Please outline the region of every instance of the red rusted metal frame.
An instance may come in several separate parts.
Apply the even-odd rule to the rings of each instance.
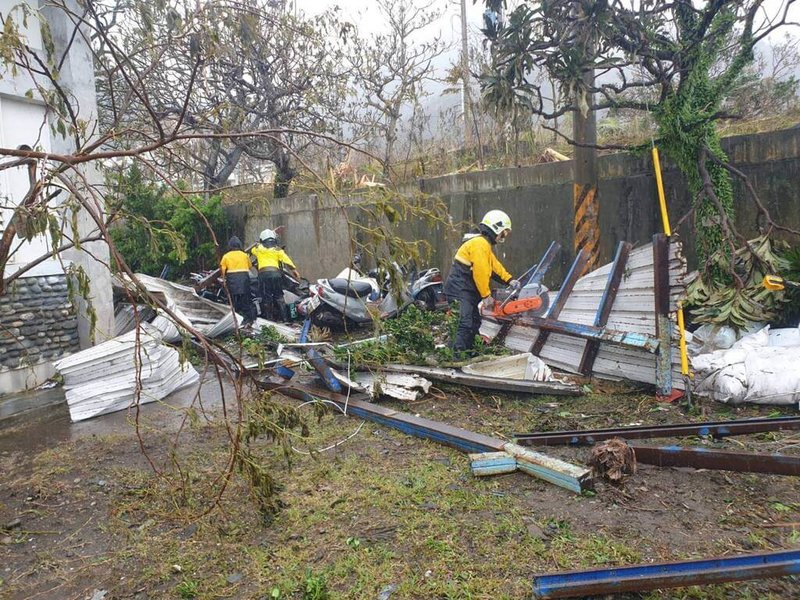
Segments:
[[[597,310],[594,325],[598,327],[605,327],[616,297],[632,246],[630,242],[619,242],[616,253],[603,295]],[[588,341],[586,345],[577,370],[585,375],[590,375],[599,347],[599,343],[595,341]]]
[[[767,418],[660,425],[652,425],[601,429],[527,433],[515,433],[514,437],[517,444],[527,446],[574,445],[589,445],[612,438],[636,439],[671,438],[691,436],[711,436],[715,439],[722,439],[729,436],[761,433],[779,431],[800,430],[800,417],[790,416],[786,417]]]
[[[567,300],[573,289],[575,284],[585,269],[588,261],[588,254],[581,248],[577,254],[567,275],[553,303],[547,313],[546,318],[557,320],[567,301]],[[540,330],[538,335],[531,347],[530,352],[538,356],[547,341],[550,332],[546,330]]]
[[[800,456],[792,456],[777,454],[765,454],[714,450],[698,447],[667,446],[659,447],[636,444],[631,444],[636,456],[636,462],[654,465],[661,467],[688,467],[698,469],[725,470],[732,471],[796,476],[800,476]]]

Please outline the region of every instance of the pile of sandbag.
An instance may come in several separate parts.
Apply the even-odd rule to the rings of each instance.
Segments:
[[[718,401],[733,404],[745,403],[788,405],[800,402],[800,328],[771,330],[768,325],[755,332],[748,334],[732,344],[729,348],[702,353],[692,357],[691,361],[695,376],[695,393],[706,395]]]
[[[141,323],[138,330],[134,330],[93,347],[66,357],[55,363],[55,368],[63,378],[67,401],[72,421],[79,421],[142,404],[163,399],[174,391],[197,381],[199,377],[197,371],[189,364],[180,360],[179,352],[164,344],[160,332],[149,323]]]

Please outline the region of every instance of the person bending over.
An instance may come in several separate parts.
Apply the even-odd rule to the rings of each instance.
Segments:
[[[492,278],[510,286],[519,287],[519,282],[515,280],[493,253],[493,246],[498,243],[503,243],[511,231],[511,220],[505,212],[498,210],[490,210],[478,225],[479,233],[464,240],[455,255],[453,264],[445,284],[444,291],[448,302],[459,301],[459,325],[452,349],[457,353],[469,353],[472,349],[481,324],[480,303],[484,301],[484,306],[490,309],[494,306],[489,283]]]

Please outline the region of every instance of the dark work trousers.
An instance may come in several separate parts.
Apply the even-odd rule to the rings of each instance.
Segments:
[[[479,304],[482,299],[475,285],[471,271],[468,267],[458,262],[454,262],[445,284],[444,291],[448,302],[458,301],[459,307],[459,323],[456,338],[453,343],[453,350],[457,352],[472,350],[475,338],[479,331],[481,323]]]
[[[283,276],[280,270],[267,268],[259,271],[258,277],[261,300],[261,314],[263,318],[275,321],[287,321],[286,306],[283,295]]]
[[[235,312],[243,317],[245,325],[252,323],[256,318],[254,306],[250,288],[250,277],[249,272],[240,271],[242,272],[230,272],[226,274],[226,283],[233,307]]]

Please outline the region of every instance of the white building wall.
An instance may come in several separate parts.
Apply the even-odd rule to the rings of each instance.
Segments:
[[[35,0],[0,0],[0,13],[4,19],[13,18],[27,39],[28,45],[42,52],[43,45],[39,19],[47,22],[59,59],[68,47],[69,52],[59,69],[59,83],[70,95],[79,119],[92,123],[96,121],[97,111],[92,53],[83,36],[74,34],[75,25],[59,6]],[[78,301],[78,330],[81,346],[85,347],[113,336],[113,302],[110,272],[108,268],[108,246],[103,242],[95,242],[63,253],[62,260],[49,259],[23,275],[32,282],[21,286],[25,290],[36,290],[46,285],[48,294],[59,288],[58,274],[63,274],[63,267],[70,264],[79,265],[89,276],[92,309],[97,317],[96,329],[91,332],[86,303]],[[36,83],[24,69],[19,68],[16,73],[0,72],[0,146],[12,149],[24,144],[40,150],[66,154],[75,152],[74,140],[53,134],[48,123],[45,106],[36,90]],[[29,188],[27,167],[0,170],[0,231],[6,225],[15,205],[22,201]],[[7,275],[51,250],[49,236],[43,235],[30,242],[15,240],[15,252],[6,268]],[[99,189],[103,178],[94,166],[80,167],[80,177],[75,173],[66,173],[72,181],[84,182],[95,189]],[[84,209],[76,215],[80,237],[97,234],[98,229],[92,217]],[[72,234],[73,214],[64,214],[65,233]],[[78,0],[63,0],[64,4],[80,15]],[[24,25],[22,10],[17,6],[26,1],[31,10]],[[11,391],[14,386],[4,385],[0,382],[0,393]],[[65,333],[58,338],[68,346],[71,342]],[[102,216],[102,201],[93,208]],[[6,375],[0,369],[0,380]],[[41,365],[33,365],[42,373]],[[67,197],[65,191],[59,199]],[[12,319],[7,313],[4,318]]]

